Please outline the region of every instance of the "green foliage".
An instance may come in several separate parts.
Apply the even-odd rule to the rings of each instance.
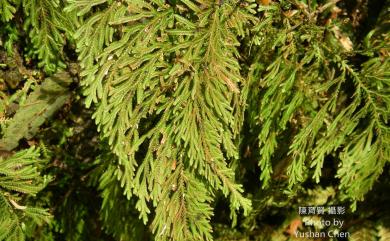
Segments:
[[[240,207],[244,208],[245,215],[250,209],[250,202],[241,195],[242,187],[234,182],[234,170],[228,166],[228,160],[238,157],[234,142],[239,131],[242,112],[242,106],[238,86],[244,81],[239,71],[237,41],[243,25],[251,24],[251,16],[244,10],[234,8],[233,3],[216,8],[208,3],[203,7],[210,10],[203,12],[193,3],[187,0],[183,7],[186,14],[178,15],[170,6],[158,1],[147,3],[143,1],[128,1],[121,4],[112,4],[106,7],[101,5],[101,10],[87,18],[76,34],[83,79],[81,84],[85,86],[86,104],[97,103],[97,107],[94,117],[104,137],[108,138],[113,151],[119,158],[119,163],[123,165],[124,171],[117,174],[128,198],[134,193],[139,199],[136,206],[145,224],[148,219],[149,208],[146,202],[151,201],[156,208],[156,215],[152,225],[156,238],[171,237],[176,240],[199,239],[211,240],[211,227],[209,223],[212,214],[210,205],[214,191],[220,190],[230,198],[231,216],[235,218],[234,212]],[[77,9],[78,14],[86,14],[91,4],[71,0],[69,11]],[[90,39],[96,39],[95,45],[90,46]],[[138,165],[136,155],[142,155]],[[232,14],[236,19],[225,19]],[[92,4],[104,4],[103,0]],[[142,146],[149,146],[144,152]]]
[[[368,192],[381,173],[384,166],[390,159],[389,142],[388,111],[390,107],[389,90],[389,59],[374,51],[384,47],[376,44],[383,44],[388,35],[381,36],[381,40],[371,41],[368,34],[366,42],[370,44],[370,49],[359,48],[360,54],[370,56],[368,61],[355,66],[346,59],[352,50],[347,36],[342,36],[336,22],[325,26],[318,26],[314,19],[318,16],[308,15],[308,21],[304,23],[297,21],[301,16],[300,11],[305,12],[305,8],[289,14],[282,13],[275,5],[268,9],[260,8],[268,13],[262,23],[254,29],[258,33],[253,42],[258,45],[260,58],[269,58],[270,62],[264,72],[255,71],[263,66],[255,63],[253,67],[256,77],[250,78],[255,86],[264,89],[256,97],[260,99],[260,106],[254,125],[261,125],[261,131],[259,132],[261,179],[265,188],[271,179],[273,159],[277,150],[283,151],[291,161],[287,171],[290,188],[304,181],[310,175],[319,183],[325,157],[330,155],[341,160],[337,175],[340,179],[340,189],[346,192],[346,197],[355,200],[362,200],[364,194]],[[284,135],[290,135],[292,140],[288,149],[278,146]],[[279,48],[271,57],[263,52],[264,48]],[[275,25],[275,19],[286,23],[282,25]],[[270,39],[264,36],[271,36],[275,39]],[[315,169],[310,173],[310,167]]]
[[[9,0],[5,0],[1,2],[0,3],[0,19],[2,22],[6,22],[10,21],[13,17],[16,11],[16,7],[15,6],[18,2],[18,0],[13,0],[7,1]]]
[[[62,56],[63,48],[67,41],[64,35],[69,36],[73,33],[75,26],[75,18],[70,15],[66,15],[63,10],[64,6],[64,0],[23,0],[22,2],[24,11],[26,18],[24,25],[25,30],[28,31],[33,47],[33,51],[31,54],[36,55],[39,60],[38,66],[44,68],[47,73],[54,73],[57,67],[65,67]]]
[[[55,75],[44,80],[44,82],[39,86],[35,86],[34,91],[21,103],[19,103],[19,107],[13,117],[4,128],[3,132],[3,136],[0,140],[0,150],[4,150],[9,151],[18,146],[18,142],[23,138],[30,139],[35,135],[41,125],[69,100],[70,94],[67,87],[71,82],[72,80],[68,73],[64,72],[60,72]]]
[[[5,49],[9,55],[12,55],[13,51],[13,46],[19,39],[19,34],[20,34],[17,28],[11,23],[3,23],[3,27],[1,28],[0,29],[0,34],[1,36],[5,35],[7,37],[2,41],[0,41],[0,46],[3,47],[3,45]],[[3,64],[5,63],[0,63]],[[3,42],[4,40],[4,44]]]
[[[47,176],[41,176],[38,169],[43,164],[40,159],[40,149],[33,147],[19,152],[7,158],[0,157],[0,210],[1,214],[0,221],[0,240],[5,240],[9,241],[18,240],[25,240],[25,223],[27,219],[31,219],[36,223],[41,225],[44,222],[48,222],[50,215],[47,210],[39,207],[27,206],[22,205],[22,204],[27,196],[33,196],[47,185],[49,180]]]
[[[305,218],[320,220],[320,216],[302,217],[297,215],[298,206],[349,205],[343,229],[351,232],[350,240],[387,240],[389,225],[386,218],[390,210],[385,208],[382,213],[376,208],[390,201],[388,196],[390,148],[389,112],[390,108],[389,1],[268,0],[66,0],[3,0],[0,4],[0,82],[0,159],[0,209],[7,213],[0,222],[0,240],[22,240],[26,237],[36,240],[110,240],[297,240],[293,231],[330,230],[317,224],[313,228],[302,226]],[[39,142],[50,164],[43,165],[38,161],[39,150],[27,147]],[[49,206],[55,218],[49,225],[39,226],[48,216],[46,211],[32,206]],[[39,169],[55,177],[54,183],[43,190],[46,176],[39,176]],[[72,63],[77,59],[79,67]]]
[[[137,218],[139,214],[135,208],[136,203],[134,199],[128,200],[123,194],[123,190],[117,178],[120,166],[116,167],[112,164],[113,160],[117,160],[115,156],[111,154],[106,154],[99,157],[96,163],[99,166],[95,170],[93,175],[98,179],[98,189],[100,190],[102,198],[102,204],[100,212],[101,214],[106,232],[113,235],[118,240],[148,240],[148,232],[142,222]],[[124,220],[128,220],[127,221],[123,223]]]
[[[77,20],[76,16],[68,15],[63,11],[65,3],[63,0],[5,0],[0,2],[0,21],[3,24],[13,19],[17,11],[23,11],[25,15],[23,29],[28,32],[32,46],[31,50],[26,53],[31,56],[36,56],[39,60],[38,66],[44,68],[45,71],[52,74],[56,71],[58,67],[65,67],[64,61],[63,48],[71,39],[71,35],[73,34]]]

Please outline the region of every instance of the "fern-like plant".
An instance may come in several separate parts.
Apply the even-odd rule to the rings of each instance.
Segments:
[[[38,169],[43,164],[40,158],[40,149],[33,147],[19,152],[7,158],[0,157],[0,211],[1,215],[0,220],[0,240],[18,241],[25,240],[26,221],[32,220],[36,223],[41,225],[45,222],[49,221],[50,215],[46,209],[45,209],[24,204],[26,197],[34,195],[44,188],[50,179],[46,176],[41,176]]]
[[[303,218],[295,213],[300,205],[342,205],[349,207],[344,229],[352,233],[351,240],[386,239],[388,227],[384,217],[368,203],[387,203],[386,195],[380,196],[388,182],[388,163],[390,159],[390,129],[389,125],[390,89],[389,1],[345,0],[56,0],[3,0],[0,6],[0,47],[5,50],[0,52],[0,155],[11,156],[0,159],[0,211],[6,213],[0,223],[0,240],[23,240],[27,229],[34,232],[27,235],[39,240],[82,239],[95,235],[96,240],[232,240],[285,240],[293,237],[295,230],[312,230],[302,226]],[[52,153],[50,162],[43,171],[57,176],[54,184],[42,192],[38,203],[53,203],[52,212],[55,217],[50,227],[25,229],[23,225],[29,215],[38,221],[48,218],[47,211],[28,207],[33,202],[28,195],[34,195],[44,187],[45,177],[39,175],[39,150],[27,147],[40,142]],[[71,216],[66,209],[76,210]]]

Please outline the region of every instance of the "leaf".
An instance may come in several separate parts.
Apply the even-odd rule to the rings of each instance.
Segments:
[[[16,113],[3,131],[4,135],[0,140],[0,150],[7,150],[9,151],[17,147],[19,142],[23,138],[30,139],[36,134],[40,126],[58,110],[63,106],[70,97],[70,93],[67,86],[73,81],[67,72],[60,72],[53,76],[45,79],[42,84],[35,89],[27,98],[25,103],[19,107]]]

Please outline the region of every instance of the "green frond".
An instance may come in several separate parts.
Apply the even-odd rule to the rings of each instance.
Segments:
[[[0,20],[3,22],[7,22],[11,20],[14,16],[15,13],[17,9],[17,5],[19,4],[19,0],[5,0],[0,2]]]
[[[225,240],[314,240],[313,236],[297,237],[296,231],[351,232],[350,240],[388,240],[388,208],[382,206],[388,202],[390,147],[390,89],[389,0],[211,0],[0,0],[0,240],[35,240],[39,241],[68,240],[156,240],[160,241]],[[305,221],[323,221],[340,220],[339,225],[309,224]],[[45,188],[53,176],[55,181]]]
[[[39,207],[23,206],[23,197],[33,196],[43,189],[47,184],[49,179],[40,175],[37,167],[41,165],[42,160],[40,160],[40,149],[32,147],[31,148],[20,151],[6,159],[0,157],[0,210],[1,214],[0,221],[0,240],[12,241],[15,240],[25,240],[25,236],[24,229],[25,221],[29,219],[40,226],[44,222],[49,222],[50,217],[51,217],[47,210]]]
[[[129,241],[136,240],[144,240],[148,235],[146,228],[138,218],[137,210],[134,208],[135,204],[134,198],[129,200],[126,197],[118,180],[117,171],[120,167],[113,165],[118,159],[112,155],[102,155],[97,162],[102,168],[97,169],[95,175],[99,177],[98,184],[102,201],[102,207],[101,205],[100,215],[104,223],[104,228],[107,233],[112,235],[119,240]]]
[[[64,5],[65,5],[64,0],[23,0],[22,2],[23,10],[27,18],[25,21],[24,28],[28,33],[33,46],[33,50],[30,54],[37,57],[39,60],[38,66],[43,68],[47,73],[52,74],[59,68],[65,68],[64,58],[61,54],[66,43],[64,36],[68,36],[68,38],[72,35],[75,29],[75,25],[77,21],[75,17],[70,14],[63,11]]]
[[[191,212],[195,211],[184,206],[195,207],[186,186],[180,187],[179,182],[188,185],[184,174],[179,174],[177,170],[169,171],[172,164],[183,167],[183,173],[193,173],[190,179],[199,179],[193,185],[198,186],[206,180],[214,190],[222,190],[225,195],[230,197],[233,212],[242,207],[248,212],[250,208],[250,202],[242,196],[240,186],[234,182],[234,173],[227,165],[228,160],[238,156],[235,139],[240,127],[234,117],[241,112],[238,101],[241,86],[244,82],[238,62],[237,39],[241,26],[236,22],[227,20],[230,15],[250,22],[249,15],[241,14],[231,5],[227,4],[216,9],[210,8],[206,15],[200,13],[197,21],[176,14],[171,7],[160,2],[130,1],[121,4],[113,4],[91,15],[77,33],[79,57],[83,68],[82,74],[87,106],[94,102],[97,106],[94,117],[103,136],[107,138],[123,169],[119,170],[117,174],[128,197],[133,193],[138,197],[137,207],[145,223],[150,211],[146,203],[152,199],[157,213],[154,223],[154,231],[158,238],[160,232],[172,237],[179,230],[185,230],[183,235],[211,239],[208,223],[210,213],[199,214],[199,218],[205,220],[199,228],[195,218],[191,218]],[[183,222],[176,222],[174,215],[165,216],[162,214],[168,205],[183,207],[183,217]],[[68,9],[79,9],[79,14],[88,14],[82,3],[74,0]],[[198,14],[198,7],[190,1],[185,1],[189,14]],[[178,191],[170,195],[163,193],[172,189],[171,185],[177,185]],[[89,39],[99,39],[94,46],[88,46]],[[143,152],[143,161],[138,164],[136,156]],[[184,198],[179,195],[179,191],[188,196]],[[209,205],[211,199],[203,204],[196,205]],[[238,31],[231,31],[230,25]],[[195,34],[188,35],[189,30]],[[207,193],[203,187],[201,192]]]

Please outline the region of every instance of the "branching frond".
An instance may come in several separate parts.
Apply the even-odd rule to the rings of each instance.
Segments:
[[[23,206],[23,197],[34,195],[45,187],[49,180],[47,177],[42,177],[37,168],[42,165],[40,158],[39,160],[40,153],[39,149],[32,147],[32,148],[21,151],[6,159],[0,157],[0,211],[1,215],[0,220],[0,240],[5,240],[9,241],[18,240],[25,240],[25,235],[23,229],[23,223],[26,218],[31,219],[34,223],[41,224],[49,221],[50,215],[47,210],[37,207]]]
[[[98,106],[94,116],[103,136],[107,138],[123,169],[117,173],[129,198],[133,192],[139,199],[136,206],[145,222],[150,211],[147,202],[151,200],[156,208],[156,216],[153,222],[155,236],[171,237],[176,240],[191,239],[211,239],[211,229],[208,222],[212,213],[209,206],[212,199],[196,200],[196,197],[208,197],[212,190],[222,190],[226,196],[230,196],[232,211],[236,211],[239,207],[243,207],[246,214],[250,208],[250,202],[241,195],[242,188],[234,182],[234,171],[228,167],[228,161],[238,157],[235,136],[240,132],[240,123],[234,118],[242,113],[242,102],[240,102],[240,87],[245,84],[240,72],[237,37],[244,35],[243,25],[250,24],[251,19],[245,11],[230,3],[218,7],[199,1],[200,6],[209,10],[200,12],[196,2],[183,1],[185,14],[179,15],[174,8],[160,1],[127,1],[105,7],[103,0],[95,4],[103,9],[91,15],[76,34],[79,43],[78,48],[83,69],[82,73],[87,105],[94,103]],[[79,14],[85,14],[89,11],[83,5],[82,1],[73,1],[69,9],[77,9]],[[89,39],[99,39],[94,46],[88,46]],[[201,212],[199,206],[211,211]],[[197,16],[195,20],[186,16]],[[205,182],[212,188],[206,189]]]

